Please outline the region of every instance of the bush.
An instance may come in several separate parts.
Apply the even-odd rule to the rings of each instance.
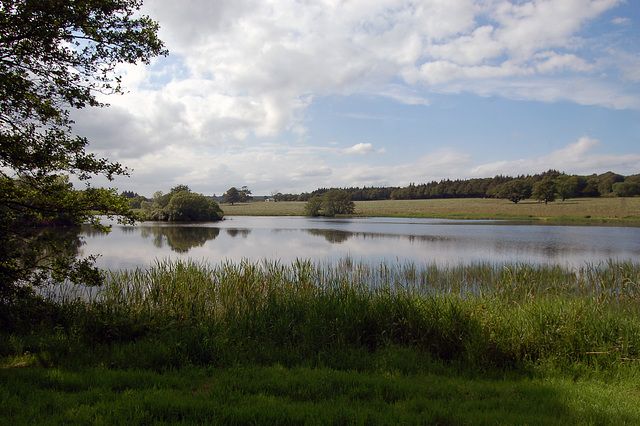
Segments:
[[[140,204],[148,220],[168,221],[215,221],[223,219],[223,213],[217,203],[201,194],[193,193],[186,185],[178,185],[172,189],[170,193],[163,195],[161,191],[155,194],[153,203],[144,201]]]
[[[211,221],[220,220],[224,214],[217,204],[212,200],[206,198],[201,194],[197,194],[186,191],[182,191],[173,195],[166,209],[168,213],[168,221]]]
[[[309,199],[305,207],[305,214],[312,216],[327,216],[332,217],[337,215],[352,214],[355,212],[355,205],[347,191],[334,189],[325,193],[321,196],[315,196]]]

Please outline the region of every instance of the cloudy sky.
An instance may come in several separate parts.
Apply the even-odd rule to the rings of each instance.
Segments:
[[[221,195],[230,187],[247,185],[255,195],[308,192],[320,187],[399,186],[436,180],[539,173],[552,168],[569,173],[587,174],[611,171],[626,175],[640,173],[640,2],[634,0],[209,0],[146,0],[143,11],[161,24],[160,36],[171,53],[165,58],[156,58],[150,65],[120,68],[128,94],[108,97],[109,109],[86,109],[74,114],[77,132],[91,138],[90,150],[133,168],[131,179],[117,179],[111,186],[149,196],[158,190],[165,192],[177,184],[187,184],[196,192]]]

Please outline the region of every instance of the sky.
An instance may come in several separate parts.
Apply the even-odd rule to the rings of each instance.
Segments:
[[[404,186],[442,180],[539,173],[551,169],[582,175],[611,171],[625,175],[640,173],[640,1],[634,0],[185,0],[146,0],[141,11],[160,23],[160,35],[170,55],[153,59],[149,65],[124,65],[117,68],[127,93],[100,98],[111,106],[74,111],[75,131],[91,140],[90,151],[131,168],[131,177],[108,182],[96,178],[94,185],[129,190],[148,196],[184,183],[197,193],[222,195],[231,187],[247,186],[255,195],[310,192],[321,187]]]

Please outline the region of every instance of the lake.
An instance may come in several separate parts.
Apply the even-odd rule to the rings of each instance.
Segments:
[[[356,261],[371,263],[392,262],[447,265],[468,264],[476,262],[554,264],[570,267],[584,266],[587,262],[597,264],[611,259],[640,261],[640,228],[627,227],[573,226],[550,226],[498,221],[468,221],[437,219],[372,218],[331,219],[327,218],[230,216],[221,222],[177,224],[173,223],[144,222],[133,226],[113,225],[112,233],[104,234],[86,227],[82,232],[85,242],[81,252],[85,255],[102,254],[97,263],[102,268],[114,270],[149,266],[157,259],[192,259],[216,264],[227,261],[239,262],[245,259],[256,261],[266,259],[288,264],[298,259],[308,259],[318,262],[329,262],[349,257]]]

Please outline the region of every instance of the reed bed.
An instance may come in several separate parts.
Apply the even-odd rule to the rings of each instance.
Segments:
[[[223,366],[241,362],[365,369],[379,362],[400,347],[412,351],[421,361],[409,357],[400,364],[430,360],[453,363],[479,370],[509,369],[546,363],[569,366],[575,363],[600,367],[640,362],[640,263],[613,261],[571,269],[556,266],[517,264],[481,264],[446,266],[395,263],[369,264],[346,258],[336,263],[314,263],[302,259],[287,265],[273,261],[209,264],[192,261],[159,261],[151,268],[106,273],[106,285],[91,293],[56,292],[67,316],[65,332],[84,344],[104,349],[109,362],[119,366],[163,368],[193,363]]]
[[[310,301],[320,296],[348,292],[374,298],[384,294],[404,295],[412,297],[458,294],[462,298],[496,298],[520,301],[550,296],[580,298],[612,302],[635,301],[640,293],[640,263],[610,261],[599,264],[588,264],[580,268],[566,268],[556,265],[504,264],[483,263],[451,266],[419,265],[410,262],[370,264],[346,258],[334,263],[315,263],[305,260],[298,260],[288,266],[276,261],[253,262],[246,260],[239,263],[226,262],[215,266],[195,261],[158,261],[152,268],[120,271],[106,273],[106,285],[90,294],[90,300],[116,306],[127,306],[138,311],[172,313],[182,316],[203,319],[215,317],[217,313],[242,306],[262,306],[272,299],[299,298]],[[64,298],[77,297],[76,293],[68,291]]]

